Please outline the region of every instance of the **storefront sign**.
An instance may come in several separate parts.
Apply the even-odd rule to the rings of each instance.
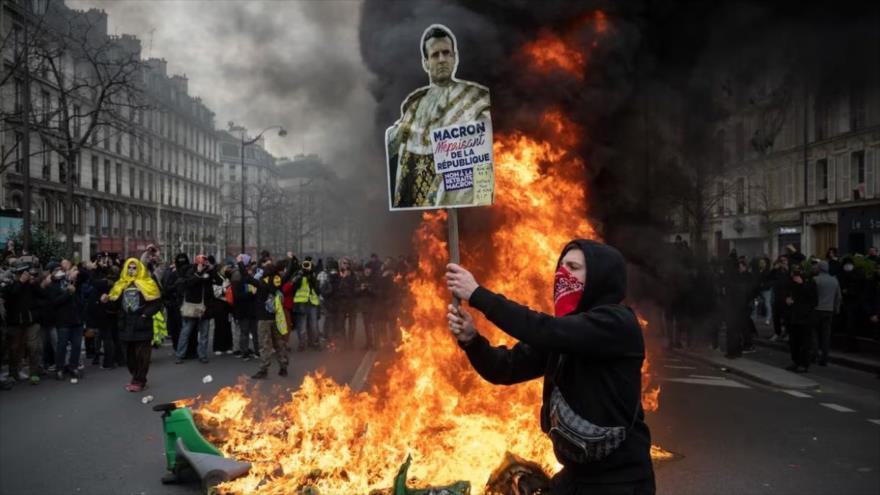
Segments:
[[[781,235],[792,234],[799,234],[803,231],[801,227],[779,227],[779,232],[777,232]]]

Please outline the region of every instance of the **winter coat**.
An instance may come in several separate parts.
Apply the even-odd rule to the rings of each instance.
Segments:
[[[783,302],[787,307],[789,311],[788,315],[789,321],[792,325],[812,325],[815,321],[815,314],[814,310],[818,302],[817,288],[814,280],[802,276],[803,282],[799,284],[790,278],[783,294]],[[793,299],[793,305],[788,305],[785,301],[789,297]]]
[[[484,379],[495,384],[510,385],[544,377],[544,388],[541,421],[543,431],[549,430],[549,401],[552,391],[548,384],[562,355],[567,356],[563,369],[559,370],[556,384],[565,399],[577,414],[595,424],[605,426],[622,426],[628,429],[625,441],[604,459],[586,464],[578,464],[559,458],[567,477],[579,483],[599,485],[653,483],[654,478],[650,455],[650,435],[641,405],[641,368],[645,355],[645,344],[640,326],[634,313],[622,304],[626,289],[625,261],[615,248],[591,241],[579,240],[575,244],[585,253],[588,275],[584,295],[573,313],[560,318],[537,312],[479,286],[472,295],[468,304],[485,314],[490,321],[518,341],[512,348],[491,346],[486,338],[478,335],[461,345],[474,368]]]
[[[53,325],[58,328],[68,328],[81,326],[83,322],[82,318],[83,308],[81,297],[81,293],[68,291],[69,283],[65,278],[61,280],[53,280],[45,290],[47,307],[51,308],[52,318]]]
[[[34,280],[24,284],[16,280],[6,290],[4,294],[4,298],[6,310],[6,321],[9,326],[25,326],[40,322],[40,315],[43,305],[44,291],[38,286],[38,281]]]
[[[153,316],[162,309],[162,300],[158,299],[147,302],[141,293],[133,283],[125,289],[118,300],[107,304],[120,313],[121,321],[119,335],[120,340],[126,342],[151,341],[153,337]]]

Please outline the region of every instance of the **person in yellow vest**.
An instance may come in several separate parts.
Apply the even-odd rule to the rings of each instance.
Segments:
[[[295,291],[294,296],[294,326],[296,330],[299,342],[298,351],[304,351],[306,347],[321,351],[323,339],[318,328],[318,311],[320,304],[317,276],[314,270],[311,258],[307,257],[292,280]]]
[[[287,376],[287,368],[289,360],[288,343],[289,333],[283,333],[276,327],[276,292],[280,291],[281,283],[281,276],[277,271],[271,258],[266,258],[253,277],[248,277],[247,282],[255,286],[257,290],[255,297],[257,322],[257,331],[259,339],[260,369],[250,378],[257,379],[263,379],[267,377],[273,355],[277,359],[279,366],[278,376]]]

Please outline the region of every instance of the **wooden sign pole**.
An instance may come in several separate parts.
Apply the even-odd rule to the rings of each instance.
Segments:
[[[450,263],[460,264],[459,239],[457,208],[447,208],[448,240],[448,247]],[[458,297],[454,297],[452,303],[457,309],[460,304],[460,300]]]

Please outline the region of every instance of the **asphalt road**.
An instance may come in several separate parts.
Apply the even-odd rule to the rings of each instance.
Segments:
[[[673,353],[658,359],[656,364],[661,377],[660,409],[648,416],[654,443],[681,455],[680,459],[656,464],[658,493],[679,494],[773,494],[777,495],[880,494],[880,382],[871,374],[856,371],[827,368],[813,376],[822,386],[816,391],[786,391],[763,386]],[[768,351],[759,360],[788,365],[784,358]]]
[[[197,484],[184,486],[162,485],[159,479],[166,473],[160,414],[151,410],[153,405],[194,396],[211,397],[220,389],[254,373],[259,365],[253,360],[247,362],[229,355],[213,357],[207,365],[192,360],[176,366],[169,345],[154,351],[147,389],[141,393],[128,393],[123,388],[130,378],[125,368],[105,371],[87,364],[85,378],[76,384],[48,380],[38,386],[19,384],[12,391],[0,392],[0,495],[121,494],[201,494]],[[364,355],[362,351],[292,352],[288,378],[277,377],[277,365],[273,364],[269,377],[261,387],[270,391],[275,386],[297,388],[307,372],[320,369],[339,382],[350,382]],[[145,405],[140,400],[147,395],[152,395],[155,401]],[[212,375],[213,382],[203,383],[205,375]]]
[[[654,367],[661,381],[660,409],[648,415],[654,443],[679,455],[677,459],[656,464],[658,494],[873,494],[880,493],[880,395],[874,375],[831,367],[817,372],[821,390],[793,393],[766,387],[674,354],[654,358]],[[152,412],[151,405],[198,394],[207,397],[255,370],[257,366],[226,355],[204,365],[194,361],[175,366],[166,346],[156,353],[150,376],[151,388],[139,395],[121,390],[128,377],[125,370],[103,371],[88,366],[88,376],[78,384],[50,381],[36,387],[24,386],[0,394],[0,494],[199,494],[198,485],[162,486],[159,481],[165,470],[159,413]],[[289,377],[282,379],[273,373],[262,390],[271,390],[273,385],[296,387],[306,372],[323,367],[337,381],[351,381],[364,353],[336,352],[294,354]],[[144,405],[140,399],[148,393],[156,398],[153,404]],[[762,360],[782,359],[774,354],[756,354]],[[201,382],[207,373],[214,378],[208,385]]]

